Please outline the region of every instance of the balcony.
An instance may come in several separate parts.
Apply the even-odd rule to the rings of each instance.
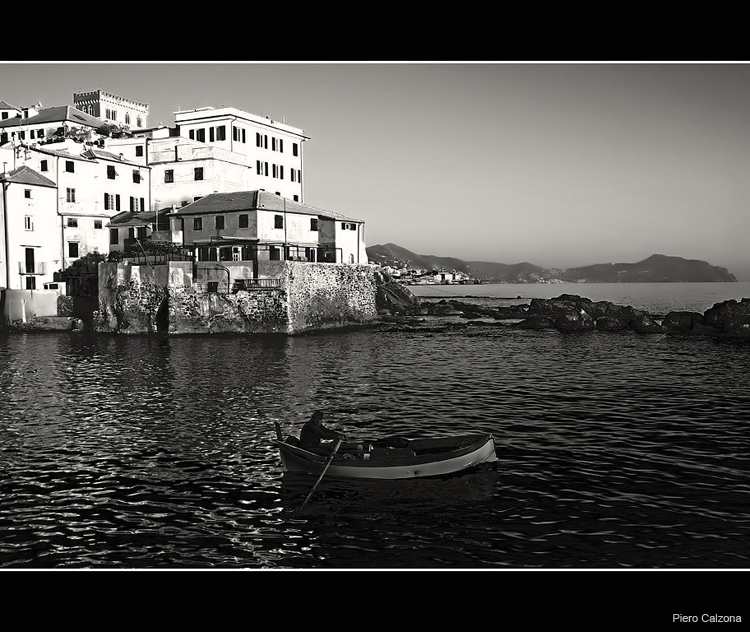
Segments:
[[[46,262],[33,263],[27,262],[19,262],[19,274],[24,275],[46,275]]]

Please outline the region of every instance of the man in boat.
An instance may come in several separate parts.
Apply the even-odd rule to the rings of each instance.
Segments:
[[[311,452],[323,455],[329,455],[334,449],[335,444],[331,441],[343,437],[340,433],[325,427],[322,423],[323,416],[323,411],[315,411],[311,417],[302,428],[300,435],[300,447]]]

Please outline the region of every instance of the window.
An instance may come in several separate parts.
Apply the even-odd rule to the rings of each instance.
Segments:
[[[276,229],[280,229],[284,227],[283,219],[283,215],[275,215],[274,220],[275,224],[274,224]]]
[[[40,163],[40,169],[43,173],[44,172],[48,171],[48,161],[46,160],[42,160]]]
[[[218,281],[210,281],[208,282],[207,283],[207,291],[210,293],[217,293],[218,291]]]
[[[104,195],[104,210],[120,210],[120,194],[114,195],[106,193]]]
[[[215,228],[218,229],[224,229],[225,227],[225,220],[224,216],[216,216],[215,219]]]
[[[27,276],[26,279],[26,289],[29,290],[35,290],[36,288],[36,277],[32,276]]]
[[[76,201],[75,198],[75,188],[67,188],[66,191],[66,201],[70,203],[74,203]]]
[[[78,226],[78,222],[77,218],[67,218],[67,227],[72,228],[77,228]]]
[[[226,140],[226,127],[222,125],[223,126],[218,126],[216,129],[216,140],[218,141],[222,141]]]
[[[135,183],[140,183],[142,178],[139,170],[135,168],[132,175],[134,184]]]
[[[248,228],[249,224],[249,216],[246,214],[242,214],[240,215],[239,216],[239,228]]]
[[[108,179],[115,179],[116,175],[115,168],[113,165],[108,165],[107,168],[107,175]]]
[[[119,233],[118,229],[110,229],[110,244],[118,244],[119,242]]]
[[[96,220],[95,218],[94,223],[94,229],[101,229],[103,228],[103,224],[102,220]]]
[[[24,221],[24,229],[28,231],[32,231],[34,230],[33,217],[31,216],[25,216]]]
[[[310,223],[310,230],[313,231],[318,231],[318,218],[311,218]]]
[[[79,257],[79,246],[78,242],[68,242],[68,257],[75,258]]]
[[[164,177],[164,182],[167,183],[173,183],[174,181],[174,171],[170,169],[171,170],[165,170]]]
[[[196,167],[194,170],[194,179],[197,180],[203,180],[203,168],[201,167]]]
[[[210,142],[214,142],[215,138],[215,129],[214,127],[210,127],[209,130],[209,138]]]
[[[31,190],[29,189],[25,189],[24,192],[24,196],[26,199],[30,199],[32,197],[31,194]]]
[[[298,156],[298,143],[293,143],[292,146],[293,152],[293,156]]]
[[[199,129],[197,130],[196,131],[196,140],[200,141],[201,142],[205,142],[205,129]]]
[[[142,146],[136,146],[135,151],[135,155],[138,157],[142,157],[144,154],[144,147]]]
[[[269,250],[269,256],[270,260],[280,260],[280,251],[279,247],[271,246]]]
[[[74,171],[74,162],[72,161],[66,161],[65,166],[65,171],[73,173]]]
[[[202,218],[197,216],[194,220],[193,225],[193,229],[197,231],[201,231],[202,229]]]

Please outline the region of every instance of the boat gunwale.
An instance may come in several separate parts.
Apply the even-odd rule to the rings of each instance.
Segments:
[[[459,435],[455,439],[466,437],[476,437],[476,441],[447,451],[409,455],[404,457],[395,456],[391,458],[373,459],[354,459],[334,458],[331,462],[331,468],[341,467],[358,469],[362,471],[389,468],[402,468],[442,462],[461,457],[480,451],[490,442],[494,445],[494,438],[491,433]],[[310,452],[302,448],[291,444],[286,440],[277,440],[276,442],[283,456],[283,451],[286,450],[297,459],[309,463],[311,467],[318,468],[324,467],[328,457]]]

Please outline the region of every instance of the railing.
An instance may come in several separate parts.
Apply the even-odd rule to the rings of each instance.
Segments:
[[[278,278],[262,278],[254,279],[247,278],[245,279],[239,278],[234,280],[232,291],[234,293],[241,290],[264,289],[271,289],[281,287],[282,281]]]
[[[24,262],[19,261],[19,274],[28,275],[42,275],[46,274],[46,262],[42,262],[36,263],[30,265]]]

